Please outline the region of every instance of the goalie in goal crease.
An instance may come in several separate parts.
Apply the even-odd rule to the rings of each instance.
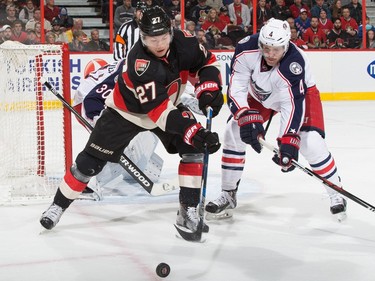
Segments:
[[[74,108],[93,126],[94,126],[105,106],[105,100],[114,88],[118,75],[121,73],[124,60],[119,60],[106,65],[88,74],[81,82],[74,95],[73,102]],[[163,160],[155,151],[158,143],[158,139],[152,132],[146,131],[138,134],[131,142],[124,152],[127,157],[155,183],[159,180],[163,165]],[[101,172],[90,180],[80,197],[82,199],[103,200],[103,188],[109,183],[120,176],[123,178],[124,186],[137,185],[133,178],[117,163],[108,162]],[[198,100],[191,94],[185,92],[180,99],[189,109],[198,114],[202,114],[198,106]],[[194,92],[193,87],[190,92]]]

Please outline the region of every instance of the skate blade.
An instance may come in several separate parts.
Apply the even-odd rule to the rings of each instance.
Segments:
[[[102,201],[104,199],[103,196],[102,192],[93,191],[92,193],[81,193],[77,199],[78,200],[83,200],[98,201]]]
[[[207,220],[219,220],[228,219],[233,217],[233,209],[226,209],[219,213],[211,213],[207,212],[205,218]]]
[[[334,217],[339,221],[337,222],[342,222],[346,220],[347,218],[347,216],[346,212],[341,212],[339,213],[334,215]]]
[[[41,226],[40,230],[39,235],[44,235],[52,231],[51,230],[47,229],[42,226]]]

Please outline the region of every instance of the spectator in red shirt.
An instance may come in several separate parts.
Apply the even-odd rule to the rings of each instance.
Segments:
[[[333,28],[333,24],[331,20],[327,18],[327,15],[325,10],[321,10],[320,12],[319,23],[319,28],[324,31],[325,34],[328,34],[331,30]]]
[[[343,8],[342,9],[342,17],[339,19],[341,19],[342,29],[346,30],[351,36],[356,36],[358,32],[358,25],[356,21],[350,16],[350,12],[349,8],[345,7]]]
[[[54,0],[46,0],[46,4],[44,7],[44,18],[48,20],[50,23],[53,19],[54,18],[59,16],[59,14],[60,10],[58,6],[55,5]]]
[[[203,30],[207,31],[213,27],[213,26],[218,28],[217,29],[221,32],[225,32],[224,29],[226,29],[226,24],[220,20],[218,16],[218,12],[213,8],[211,8],[208,13],[207,17],[205,21],[201,27]]]
[[[17,41],[23,43],[25,43],[28,38],[27,37],[27,33],[22,30],[23,29],[22,22],[21,20],[15,20],[12,25],[13,28],[12,33],[11,40],[13,41]]]
[[[300,15],[300,11],[302,8],[306,10],[307,14],[307,15],[310,19],[311,15],[310,10],[306,4],[302,3],[302,0],[294,0],[294,4],[291,5],[289,9],[290,9],[292,16],[295,20]]]
[[[303,39],[306,43],[309,49],[313,49],[326,48],[326,34],[320,29],[319,28],[319,22],[318,18],[313,16],[311,19],[311,25],[306,31],[303,35]]]
[[[226,6],[222,6],[220,9],[219,15],[219,19],[227,25],[232,23],[229,16],[228,12],[228,8]]]

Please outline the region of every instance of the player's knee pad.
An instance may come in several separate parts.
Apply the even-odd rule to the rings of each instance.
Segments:
[[[321,135],[316,131],[310,131],[308,132],[300,132],[301,141],[300,144],[300,152],[309,163],[315,163],[319,162],[323,159],[324,159],[330,154],[327,146],[325,141]]]
[[[82,151],[82,152],[78,154],[75,164],[72,166],[71,171],[74,176],[79,180],[83,182],[87,182],[89,180],[87,180],[101,172],[106,163],[106,161],[97,158],[93,156],[92,156],[84,151]]]

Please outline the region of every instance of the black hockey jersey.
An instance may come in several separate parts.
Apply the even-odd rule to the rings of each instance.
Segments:
[[[180,102],[180,97],[185,85],[187,81],[188,75],[199,78],[199,82],[210,81],[216,82],[221,88],[221,78],[218,64],[214,55],[199,44],[196,38],[185,32],[179,30],[175,30],[173,39],[166,57],[158,58],[149,53],[142,45],[142,41],[138,41],[130,51],[123,69],[122,75],[120,76],[113,92],[106,100],[107,106],[116,109],[123,117],[141,127],[148,129],[152,129],[158,126],[163,130],[172,133],[183,135],[186,127],[192,124],[180,114],[176,107]]]

